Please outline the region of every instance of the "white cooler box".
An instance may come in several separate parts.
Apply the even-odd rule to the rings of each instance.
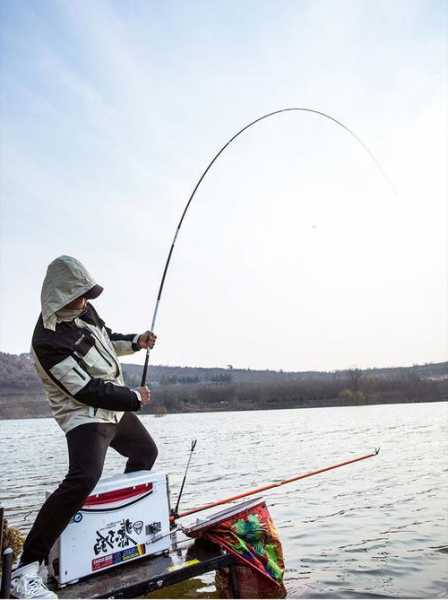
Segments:
[[[75,581],[81,578],[135,559],[168,551],[170,547],[170,532],[168,486],[166,474],[148,471],[140,471],[128,474],[121,474],[100,480],[80,511],[76,513],[51,550],[49,557],[49,573],[62,585]]]

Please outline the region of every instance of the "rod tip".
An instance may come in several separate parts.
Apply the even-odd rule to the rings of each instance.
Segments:
[[[374,453],[375,451],[375,455],[378,455],[380,451],[380,447],[376,448],[375,447]]]

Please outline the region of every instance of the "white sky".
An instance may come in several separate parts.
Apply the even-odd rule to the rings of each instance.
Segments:
[[[149,326],[163,266],[178,219],[197,179],[218,148],[244,124],[267,112],[291,105],[326,111],[355,131],[373,151],[399,191],[394,196],[363,149],[342,129],[313,114],[287,113],[262,122],[241,136],[218,161],[197,193],[178,239],[155,329],[160,338],[151,358],[157,364],[301,370],[404,365],[448,359],[447,228],[447,99],[448,40],[446,2],[355,0],[183,2],[103,1],[88,2],[3,0],[0,4],[1,39],[0,54],[0,251],[0,350],[15,353],[27,351],[39,309],[40,287],[48,262],[64,253],[80,259],[106,289],[95,305],[109,325],[121,332],[141,331]],[[130,361],[143,362],[143,352]]]

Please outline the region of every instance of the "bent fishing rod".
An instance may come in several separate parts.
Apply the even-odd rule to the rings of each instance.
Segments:
[[[244,132],[256,124],[264,120],[279,114],[290,112],[304,112],[314,114],[329,120],[345,130],[358,142],[369,156],[395,195],[394,186],[379,162],[368,147],[357,134],[344,124],[332,116],[321,111],[309,108],[299,107],[287,107],[263,115],[243,127],[224,144],[214,156],[205,169],[196,183],[179,220],[165,264],[160,284],[153,314],[150,331],[154,332],[158,310],[162,294],[167,273],[177,238],[187,212],[196,193],[203,180],[215,162],[218,158],[234,140]],[[147,374],[149,361],[150,349],[147,347],[141,382],[141,387],[146,385]]]
[[[259,493],[310,477],[351,464],[379,455],[380,448],[376,448],[373,452],[362,456],[344,461],[337,464],[295,476],[278,482],[269,484],[229,497],[216,501],[208,503],[199,507],[194,508],[181,513],[177,513],[178,503],[176,509],[170,518],[172,524],[176,519],[185,517],[205,510],[219,506]]]

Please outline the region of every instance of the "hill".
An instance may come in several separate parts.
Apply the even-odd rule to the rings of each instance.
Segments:
[[[361,370],[357,369],[329,372],[312,371],[302,372],[289,372],[266,370],[237,369],[229,365],[227,369],[219,368],[183,367],[156,365],[150,367],[150,382],[153,402],[150,412],[190,412],[220,410],[244,410],[404,402],[440,401],[448,399],[448,362],[404,367]],[[0,352],[0,418],[22,418],[49,416],[49,410],[42,387],[29,354],[24,353],[17,355]],[[138,365],[124,364],[124,374],[128,386],[137,387],[140,383],[142,367]]]

